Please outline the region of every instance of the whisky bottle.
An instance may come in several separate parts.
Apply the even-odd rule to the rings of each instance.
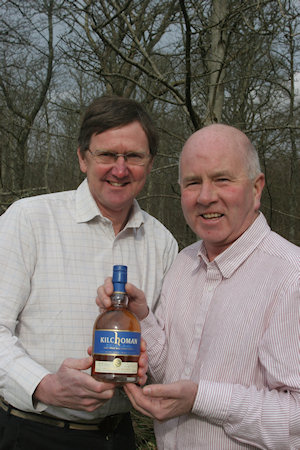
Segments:
[[[125,291],[125,285],[127,281],[127,266],[119,265],[113,266],[113,282],[114,290],[111,297],[112,303],[111,307],[97,317],[94,325],[93,334],[93,356],[92,375],[96,380],[120,383],[137,382],[138,361],[140,353],[140,346],[141,330],[139,322],[135,315],[127,309],[128,302],[128,298]]]

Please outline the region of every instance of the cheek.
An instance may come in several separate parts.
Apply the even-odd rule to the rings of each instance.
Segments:
[[[131,172],[132,178],[134,181],[145,182],[147,177],[147,169],[146,171],[143,167],[139,167],[137,166],[133,168],[132,167]]]
[[[196,205],[197,201],[196,202],[197,196],[195,193],[184,191],[183,191],[181,195],[181,203],[182,209],[183,211],[187,211],[194,207]]]
[[[237,187],[229,187],[229,188],[225,190],[227,191],[222,193],[221,197],[224,202],[225,203],[231,207],[235,208],[243,208],[248,201],[247,196],[244,190]]]
[[[249,190],[237,189],[233,189],[230,196],[227,197],[227,205],[231,212],[231,217],[238,222],[243,219],[254,211],[254,197],[251,191]]]
[[[90,176],[94,176],[94,177],[102,179],[103,178],[107,175],[110,170],[110,167],[108,166],[106,167],[100,164],[96,165],[90,165],[89,170],[89,172]]]

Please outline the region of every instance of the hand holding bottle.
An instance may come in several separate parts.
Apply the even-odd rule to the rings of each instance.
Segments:
[[[36,389],[33,396],[34,400],[50,405],[80,410],[93,411],[101,406],[114,395],[115,384],[111,383],[98,382],[89,375],[83,371],[91,367],[92,363],[92,356],[80,359],[69,358],[64,361],[56,373],[49,374],[44,377],[39,384]]]
[[[148,357],[146,349],[146,344],[145,340],[141,337],[141,351],[138,362],[138,383],[141,387],[145,385],[147,380],[148,362]]]
[[[190,380],[180,380],[176,382],[168,384],[154,384],[146,386],[142,389],[138,386],[126,384],[124,389],[135,409],[139,411],[143,414],[149,417],[154,418],[160,421],[166,420],[192,412],[191,411],[197,394],[198,386],[197,384]]]
[[[128,305],[128,309],[135,314],[140,321],[146,318],[149,312],[149,309],[147,304],[145,295],[142,290],[139,289],[130,283],[126,283],[126,286],[125,286],[129,301]],[[97,291],[97,295],[96,302],[102,311],[109,308],[111,305],[111,296],[113,292],[113,288],[112,277],[105,278],[104,284],[99,287]]]

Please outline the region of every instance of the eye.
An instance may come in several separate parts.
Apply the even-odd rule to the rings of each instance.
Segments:
[[[186,188],[192,187],[191,188],[199,186],[201,183],[201,181],[197,180],[189,180],[191,181],[187,181],[184,185],[185,189]]]
[[[229,179],[224,177],[220,177],[216,179],[216,182],[225,183],[225,182],[229,182]]]
[[[144,157],[144,155],[140,153],[137,153],[131,152],[126,154],[127,159],[132,160],[142,160]]]
[[[95,156],[103,157],[114,158],[114,156],[115,154],[111,152],[105,151],[97,151],[99,152],[95,152]]]

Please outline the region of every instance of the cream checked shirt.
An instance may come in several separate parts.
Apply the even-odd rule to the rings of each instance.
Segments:
[[[15,202],[0,218],[0,393],[8,403],[22,410],[33,411],[32,395],[37,385],[46,374],[55,372],[66,358],[83,358],[87,356],[87,348],[92,342],[93,323],[100,312],[95,302],[97,287],[102,284],[105,278],[112,275],[113,264],[128,265],[128,281],[145,291],[151,310],[155,307],[159,296],[163,279],[177,253],[177,243],[169,231],[156,219],[140,209],[136,201],[130,218],[125,228],[115,237],[111,221],[101,215],[85,180],[76,190],[28,198]],[[129,402],[118,388],[116,396],[101,408],[93,413],[46,406],[39,403],[37,409],[67,420],[93,421],[97,418],[129,410]]]
[[[160,301],[154,317],[151,313],[142,322],[142,333],[146,341],[151,372],[157,382],[169,383],[181,380],[193,380],[199,387],[191,413],[170,420],[155,423],[156,436],[159,450],[239,450],[243,449],[300,450],[300,249],[270,230],[265,217],[261,214],[240,238],[210,263],[207,259],[203,243],[198,242],[184,249],[179,255],[165,278]]]

